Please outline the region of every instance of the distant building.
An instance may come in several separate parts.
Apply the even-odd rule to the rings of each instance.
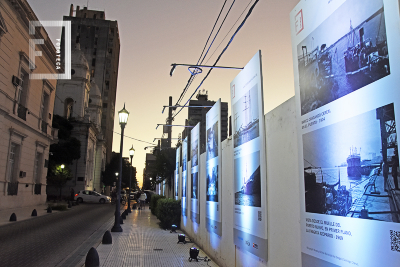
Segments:
[[[146,159],[145,166],[146,166],[143,172],[143,189],[149,190],[153,190],[156,179],[156,177],[153,177],[151,171],[151,170],[154,166],[156,162],[156,156],[151,153],[146,153]]]
[[[38,21],[37,17],[26,0],[0,0],[0,137],[0,209],[37,205],[46,203],[46,178],[50,145],[57,141],[57,129],[51,129],[56,86],[56,80],[29,79],[29,74],[42,73],[57,73],[56,66],[56,50],[45,29],[37,27],[34,35],[29,35],[29,21]],[[35,60],[35,65],[29,58],[29,39],[43,39],[45,44],[36,44],[36,50],[42,51],[42,55]],[[29,68],[31,63],[33,68]]]
[[[80,48],[89,64],[89,69],[90,75],[100,89],[102,100],[102,108],[101,127],[105,138],[106,146],[106,162],[109,163],[111,159],[115,108],[120,48],[120,43],[118,25],[117,21],[106,20],[104,11],[89,10],[85,6],[82,10],[78,5],[76,8],[76,14],[74,18],[73,13],[73,5],[71,5],[70,15],[62,18],[66,21],[71,21],[72,41],[72,48],[76,43],[80,43]]]
[[[101,179],[101,173],[105,170],[106,152],[106,145],[102,131],[101,125],[102,107],[102,100],[101,93],[94,80],[91,81],[89,66],[84,54],[80,49],[80,45],[76,44],[74,49],[71,52],[71,64],[72,74],[70,80],[58,80],[57,87],[57,93],[58,97],[54,107],[54,113],[61,116],[65,117],[74,127],[71,135],[79,140],[81,144],[80,159],[74,161],[70,167],[72,175],[72,179],[64,187],[63,195],[68,195],[71,187],[76,193],[80,190],[95,190],[100,192],[102,188]],[[54,194],[57,189],[48,187],[48,195]]]
[[[196,96],[197,100],[189,100],[189,106],[202,106],[198,108],[196,107],[188,107],[188,114],[187,125],[192,126],[196,126],[200,121],[200,153],[206,152],[206,114],[217,101],[208,101],[208,93],[203,89]],[[228,135],[228,102],[222,102],[221,105],[221,141],[225,140]],[[182,139],[186,138],[188,135],[190,140],[190,132],[192,128],[186,128],[182,134]],[[208,105],[210,107],[204,107]],[[187,148],[189,149],[190,144]]]

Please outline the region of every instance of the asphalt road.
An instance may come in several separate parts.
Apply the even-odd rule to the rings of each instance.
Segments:
[[[85,203],[78,206],[74,206],[67,211],[54,213],[24,221],[18,222],[0,227],[0,265],[9,267],[16,266],[57,266],[75,251],[76,256],[76,249],[89,240],[94,245],[98,243],[104,233],[104,225],[112,220],[116,206],[109,204],[87,204]],[[82,252],[83,255],[88,252]]]

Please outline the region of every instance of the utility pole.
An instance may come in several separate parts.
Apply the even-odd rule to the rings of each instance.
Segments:
[[[168,123],[166,124],[171,125],[172,125],[172,109],[173,111],[172,104],[172,96],[170,96],[169,99],[169,104],[170,108],[169,106],[168,117]],[[168,132],[168,140],[169,146],[171,149],[172,145],[171,143],[172,133],[172,128],[171,126],[167,126],[169,127]]]

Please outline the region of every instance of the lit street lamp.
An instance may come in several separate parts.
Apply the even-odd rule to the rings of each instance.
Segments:
[[[130,200],[131,188],[132,172],[132,161],[134,154],[135,150],[132,145],[131,149],[129,149],[130,158],[131,162],[130,171],[129,190],[128,197],[128,207],[127,211],[130,213],[131,213]]]
[[[117,199],[116,203],[115,220],[114,225],[111,230],[111,232],[121,232],[123,231],[120,225],[120,207],[121,191],[122,169],[122,161],[123,145],[124,129],[127,123],[128,119],[129,113],[125,108],[125,103],[123,109],[118,112],[119,118],[119,122],[121,127],[121,131],[120,152],[120,168],[119,173],[121,174],[118,180],[117,185]]]

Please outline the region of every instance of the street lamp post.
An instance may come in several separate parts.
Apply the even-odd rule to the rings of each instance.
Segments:
[[[118,112],[119,116],[119,122],[121,127],[121,131],[120,152],[120,163],[119,170],[120,176],[117,182],[117,199],[116,203],[115,220],[114,225],[111,230],[113,232],[121,232],[123,231],[120,225],[120,207],[121,191],[122,169],[122,161],[123,145],[124,129],[127,123],[129,113],[125,108],[125,103],[123,109]]]
[[[132,192],[131,188],[132,184],[131,186],[132,174],[132,161],[134,154],[135,150],[132,145],[131,149],[129,149],[130,158],[131,162],[130,171],[129,190],[128,197],[128,207],[127,211],[130,213],[131,213],[130,200],[131,190]]]

